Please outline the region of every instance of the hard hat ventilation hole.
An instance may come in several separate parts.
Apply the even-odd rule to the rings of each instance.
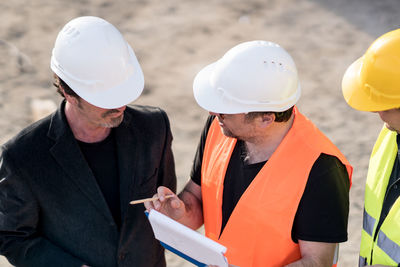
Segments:
[[[287,69],[286,69],[284,64],[281,62],[277,62],[273,60],[270,61],[269,62],[268,59],[264,60],[263,59],[263,63],[265,64],[266,69],[273,69],[279,72],[284,72],[289,70]]]
[[[70,37],[74,38],[75,37],[80,34],[79,30],[76,29],[76,28],[69,26],[68,26],[64,29],[64,33],[67,35],[71,35]]]
[[[69,33],[72,29],[72,27],[68,25],[64,28],[64,31],[63,32],[67,34],[69,34]]]

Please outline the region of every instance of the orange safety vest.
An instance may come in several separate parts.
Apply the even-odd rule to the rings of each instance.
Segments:
[[[299,245],[293,242],[291,238],[292,227],[295,215],[306,185],[311,168],[321,153],[335,156],[346,166],[351,184],[352,167],[336,146],[322,133],[318,130],[314,124],[298,111],[295,106],[293,125],[276,150],[251,183],[241,197],[233,211],[221,235],[220,233],[222,222],[222,204],[223,186],[227,167],[237,140],[233,138],[226,137],[222,132],[216,119],[209,128],[203,155],[201,184],[202,194],[204,223],[206,236],[227,247],[226,255],[229,263],[240,267],[253,266],[282,266],[293,262],[301,258]]]

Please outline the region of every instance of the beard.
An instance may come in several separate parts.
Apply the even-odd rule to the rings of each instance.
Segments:
[[[224,135],[228,137],[234,138],[238,138],[229,130],[221,127],[221,130]]]
[[[221,130],[224,135],[231,138],[235,138],[239,140],[243,140],[244,139],[240,136],[234,133],[230,130],[227,128],[221,127]]]
[[[124,115],[123,112],[120,116],[111,118],[106,122],[101,123],[100,126],[107,128],[114,128],[119,126],[123,120]]]

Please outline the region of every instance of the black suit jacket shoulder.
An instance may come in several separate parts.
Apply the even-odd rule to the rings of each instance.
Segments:
[[[124,120],[115,130],[119,166],[122,227],[119,232],[95,179],[81,152],[65,118],[62,105],[55,113],[29,126],[8,142],[2,146],[2,153],[0,159],[0,251],[13,264],[17,266],[80,266],[84,264],[95,266],[165,266],[165,261],[162,248],[154,238],[150,225],[144,214],[144,207],[140,205],[130,206],[129,201],[136,198],[152,196],[159,185],[164,185],[176,190],[176,181],[173,156],[171,149],[172,136],[168,119],[164,111],[157,108],[141,106],[127,107],[124,114]]]

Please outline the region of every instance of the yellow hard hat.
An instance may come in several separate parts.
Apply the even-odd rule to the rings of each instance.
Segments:
[[[373,42],[364,55],[353,63],[348,68],[345,73],[342,82],[342,90],[345,100],[352,108],[363,111],[382,111],[400,107],[400,28],[383,35]]]

